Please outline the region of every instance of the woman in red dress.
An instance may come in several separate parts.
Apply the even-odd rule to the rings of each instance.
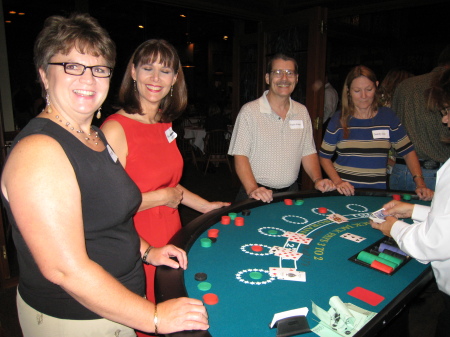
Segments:
[[[183,161],[176,144],[175,135],[172,129],[172,121],[181,115],[187,104],[187,92],[180,60],[174,47],[166,41],[152,39],[141,44],[133,54],[128,64],[119,93],[119,104],[122,109],[107,118],[101,128],[125,169],[142,192],[142,203],[134,219],[136,228],[141,239],[156,247],[164,246],[181,227],[181,222],[177,207],[180,203],[203,213],[228,205],[230,203],[218,202],[210,202],[191,192],[179,184],[182,175]],[[154,281],[155,267],[144,264],[147,284],[146,294],[149,300],[154,301]]]

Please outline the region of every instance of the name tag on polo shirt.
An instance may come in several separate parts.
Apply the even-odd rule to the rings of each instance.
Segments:
[[[302,129],[304,128],[303,121],[304,120],[289,120],[289,123],[290,129]]]
[[[372,131],[373,137],[373,139],[389,139],[389,130],[374,130]]]
[[[171,143],[177,136],[177,134],[173,131],[172,127],[169,127],[165,132],[165,134],[169,143]]]

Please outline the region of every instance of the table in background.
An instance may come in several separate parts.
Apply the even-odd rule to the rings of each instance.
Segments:
[[[204,152],[204,138],[206,135],[206,130],[200,127],[196,127],[190,126],[192,127],[185,127],[184,130],[184,138],[188,139],[192,139],[192,145],[196,146],[198,148],[203,152]]]
[[[188,251],[189,266],[186,272],[158,266],[156,277],[157,301],[184,296],[201,299],[205,293],[197,288],[198,282],[194,277],[197,272],[205,272],[212,287],[208,292],[218,295],[219,301],[216,305],[207,305],[210,327],[209,332],[201,331],[176,333],[172,336],[213,337],[245,336],[276,337],[276,330],[268,327],[275,313],[303,307],[309,307],[307,319],[311,328],[315,327],[317,318],[312,312],[311,305],[312,301],[325,310],[329,309],[329,299],[333,296],[339,296],[344,303],[348,303],[379,313],[354,336],[373,336],[397,315],[399,311],[432,280],[431,268],[412,259],[391,276],[349,261],[351,257],[384,237],[380,231],[372,229],[367,218],[370,212],[375,211],[392,198],[392,194],[377,190],[357,191],[357,195],[349,197],[341,196],[335,192],[323,194],[318,192],[292,192],[276,194],[273,203],[267,204],[254,200],[249,200],[200,216],[179,231],[170,242]],[[282,260],[271,254],[252,252],[251,245],[259,245],[267,248],[285,245],[286,237],[267,234],[270,229],[303,233],[313,239],[309,245],[300,245],[297,251],[304,254],[296,263],[297,270],[306,272],[306,282],[301,282],[264,278],[259,281],[248,278],[249,272],[256,270],[267,270],[271,267],[294,267],[292,260]],[[356,287],[361,287],[372,291],[386,298],[375,307],[346,294]],[[243,210],[251,210],[251,215],[244,216],[245,226],[221,225],[221,216],[235,211],[240,217]],[[346,216],[350,221],[339,224],[326,220],[325,215],[318,212],[318,207],[326,207],[328,211]],[[200,247],[200,239],[207,237],[208,228],[219,228],[218,240],[209,248]],[[346,232],[364,237],[364,241],[358,243],[339,237]],[[282,201],[286,199],[303,199],[303,205],[287,205]],[[317,336],[312,332],[301,336]],[[423,203],[415,199],[413,203]]]

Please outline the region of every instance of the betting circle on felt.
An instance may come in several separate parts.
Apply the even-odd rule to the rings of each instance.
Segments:
[[[232,210],[239,214],[242,209],[251,209],[251,214],[245,217],[245,226],[237,228],[220,224],[220,216],[216,219],[217,223],[210,221],[188,249],[189,268],[184,273],[184,283],[189,297],[201,299],[204,293],[197,289],[198,282],[192,276],[197,272],[204,272],[208,274],[208,281],[214,286],[214,292],[220,299],[219,303],[208,310],[210,327],[209,332],[213,337],[227,337],[231,335],[256,335],[260,337],[273,337],[277,332],[266,328],[275,313],[305,306],[311,311],[311,301],[323,308],[328,308],[330,296],[338,295],[345,303],[353,303],[367,310],[378,312],[407,286],[407,282],[396,282],[401,277],[408,277],[409,273],[417,273],[410,279],[414,279],[427,267],[412,259],[392,275],[388,276],[377,270],[353,262],[348,259],[383,238],[382,232],[371,229],[368,218],[369,214],[390,200],[392,196],[380,197],[358,196],[343,197],[335,196],[323,196],[310,198],[301,196],[304,203],[300,208],[284,204],[284,199],[256,207],[245,206],[241,209]],[[357,287],[362,287],[384,296],[386,300],[374,307],[360,302],[346,293]],[[270,267],[292,268],[306,273],[306,282],[280,280],[275,277],[271,277],[268,271]],[[288,247],[303,254],[297,261],[283,259],[267,252],[273,246]],[[206,237],[209,228],[220,228],[219,240],[209,248],[202,248],[199,239]],[[308,245],[292,242],[285,236],[287,232],[300,233],[313,240]],[[366,238],[359,243],[339,237],[346,232]],[[338,224],[326,218],[331,214],[340,214],[350,221]],[[251,279],[250,274],[255,271],[263,274],[261,279]],[[327,214],[318,214],[317,207],[324,207],[328,210]],[[255,245],[263,247],[263,251],[257,253],[250,248]],[[225,330],[223,323],[225,320],[229,322],[239,322],[239,324],[227,325]],[[308,317],[311,326],[316,326],[315,322]],[[306,333],[305,337],[315,336]]]

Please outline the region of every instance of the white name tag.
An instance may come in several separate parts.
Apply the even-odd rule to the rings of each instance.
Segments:
[[[372,131],[373,137],[373,139],[378,139],[385,138],[389,139],[389,130],[374,130]]]
[[[289,123],[290,129],[302,129],[304,128],[303,121],[304,120],[289,120]]]
[[[177,134],[173,131],[172,127],[169,127],[165,132],[168,142],[171,143],[175,138],[176,140]]]

